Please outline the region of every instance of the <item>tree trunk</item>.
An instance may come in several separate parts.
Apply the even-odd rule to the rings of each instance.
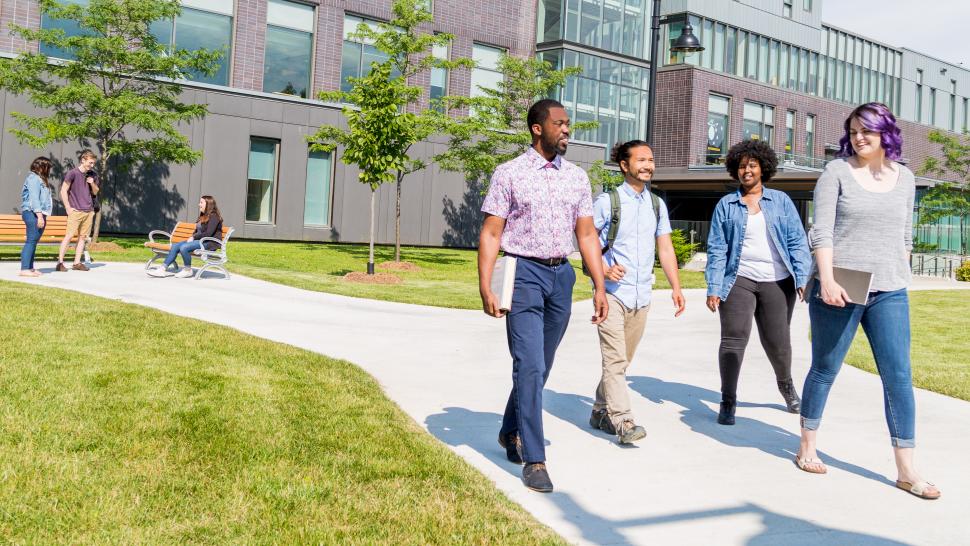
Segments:
[[[398,173],[396,188],[396,206],[395,229],[395,262],[401,262],[400,253],[400,230],[401,208],[402,182],[403,176]]]
[[[375,228],[375,209],[376,191],[373,187],[372,190],[370,205],[370,225],[369,248],[369,255],[367,267],[367,275],[373,275],[375,271],[374,264],[374,250]]]
[[[107,171],[107,158],[103,151],[105,147],[101,146],[102,155],[99,159],[99,165],[100,169],[98,183],[100,190],[97,195],[93,199],[97,206],[97,212],[95,212],[92,243],[96,243],[99,241],[100,227],[102,219],[102,209],[101,205],[103,202],[101,198],[103,192],[106,185]]]

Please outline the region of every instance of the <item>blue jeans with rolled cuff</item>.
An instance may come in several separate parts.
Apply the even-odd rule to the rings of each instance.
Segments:
[[[526,463],[545,462],[545,444],[542,419],[542,392],[552,367],[556,350],[567,328],[571,312],[573,287],[575,283],[575,272],[569,262],[553,266],[541,264],[520,258],[517,262],[512,303],[506,319],[506,326],[509,348],[513,361],[513,386],[506,407],[500,434],[518,433],[522,446],[522,458]]]
[[[871,292],[866,305],[848,303],[842,308],[826,305],[819,296],[820,283],[814,282],[808,298],[811,326],[812,364],[802,390],[801,423],[804,429],[817,430],[832,385],[860,325],[867,336],[883,387],[885,415],[893,447],[910,448],[915,447],[915,404],[911,376],[910,346],[911,342],[908,294],[906,289],[883,292]]]
[[[185,241],[172,244],[171,248],[164,262],[164,267],[168,267],[176,261],[176,257],[181,255],[185,267],[191,267],[192,256],[192,252],[203,247],[199,241]]]

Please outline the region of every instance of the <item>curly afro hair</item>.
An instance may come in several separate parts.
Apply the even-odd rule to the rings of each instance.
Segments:
[[[776,154],[766,142],[759,140],[746,140],[732,146],[728,152],[725,162],[726,168],[729,174],[735,181],[739,181],[738,172],[743,159],[754,159],[759,162],[762,173],[762,184],[770,181],[777,171],[778,159]]]

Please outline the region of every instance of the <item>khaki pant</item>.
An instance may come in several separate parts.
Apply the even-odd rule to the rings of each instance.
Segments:
[[[606,409],[612,423],[617,426],[625,419],[632,419],[625,372],[643,335],[649,310],[649,305],[639,309],[630,309],[625,306],[612,294],[607,294],[609,305],[608,318],[598,326],[602,359],[602,377],[595,394],[594,410]]]
[[[89,211],[74,211],[68,214],[66,233],[68,237],[77,234],[79,239],[90,236],[94,213]]]

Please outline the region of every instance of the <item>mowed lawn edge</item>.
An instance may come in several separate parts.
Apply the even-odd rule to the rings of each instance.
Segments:
[[[912,371],[914,386],[970,402],[970,320],[970,290],[941,290],[937,291],[909,291],[910,309]],[[844,362],[853,366],[877,374],[876,367],[867,338],[860,327]]]
[[[133,305],[62,290],[0,281],[0,325],[5,337],[0,362],[0,540],[11,543],[242,543],[561,544],[563,540],[505,497],[487,479],[415,423],[382,393],[376,381],[352,364],[207,323]]]
[[[349,272],[365,272],[368,253],[367,244],[247,241],[231,239],[228,248],[230,272],[298,288],[353,297],[462,309],[481,309],[478,285],[476,250],[426,247],[402,247],[402,260],[417,266],[415,271],[388,270],[381,265],[394,259],[394,247],[380,245],[375,247],[375,261],[378,273],[387,273],[402,279],[401,284],[371,284],[347,281],[344,277]],[[94,261],[146,263],[153,254],[143,246],[146,237],[103,237],[102,241],[116,243],[122,249],[111,251],[91,251]],[[573,301],[588,300],[591,296],[591,284],[581,272],[581,263],[573,261],[577,279],[573,291]],[[682,288],[702,288],[706,286],[702,272],[680,270]],[[52,257],[57,255],[54,247],[38,247],[38,268],[53,267]],[[0,247],[0,259],[15,260],[21,249],[14,247]],[[657,289],[670,288],[662,272],[658,267],[655,271]]]

